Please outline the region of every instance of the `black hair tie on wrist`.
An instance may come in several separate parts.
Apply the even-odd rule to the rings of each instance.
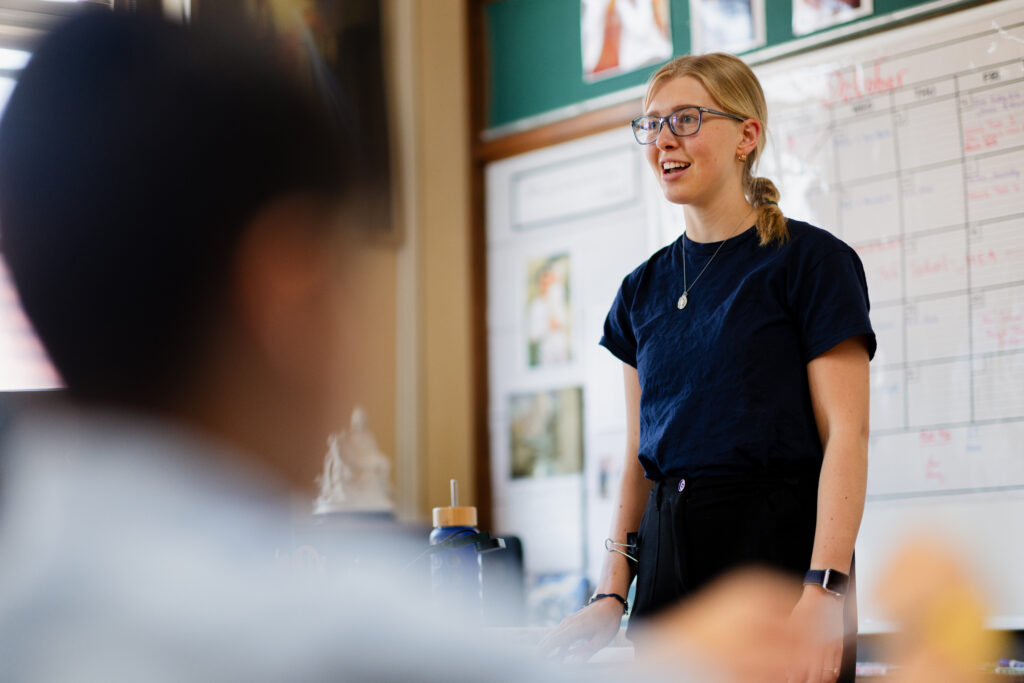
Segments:
[[[586,606],[588,606],[601,599],[606,598],[613,598],[622,604],[624,614],[628,614],[628,603],[624,597],[616,593],[599,593],[594,595],[587,601]]]

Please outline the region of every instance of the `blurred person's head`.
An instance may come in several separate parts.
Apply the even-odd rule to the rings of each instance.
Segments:
[[[338,211],[346,184],[346,153],[340,132],[313,97],[272,64],[251,42],[141,17],[95,10],[60,27],[41,44],[21,76],[0,123],[0,245],[27,314],[73,397],[79,400],[184,417],[245,446],[286,469],[289,452],[318,447],[330,426],[323,423],[337,378],[342,231]]]

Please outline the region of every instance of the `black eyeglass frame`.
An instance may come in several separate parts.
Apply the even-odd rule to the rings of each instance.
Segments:
[[[675,110],[664,117],[649,115],[642,115],[633,119],[630,124],[637,142],[643,145],[653,144],[658,138],[665,123],[668,123],[670,132],[677,137],[688,137],[698,133],[703,123],[703,117],[704,113],[722,116],[742,122],[747,119],[736,115],[700,106],[688,105]],[[680,112],[688,109],[694,109],[698,111],[698,121],[696,129],[690,133],[682,134],[677,132],[671,120]],[[644,142],[639,139],[637,124],[641,119],[655,119],[659,121],[658,129],[650,141]]]

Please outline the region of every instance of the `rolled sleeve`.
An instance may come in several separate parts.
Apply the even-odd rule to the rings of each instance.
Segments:
[[[604,324],[603,335],[599,343],[606,348],[616,357],[623,362],[635,367],[637,366],[637,343],[633,328],[630,311],[630,307],[632,299],[629,277],[627,277],[620,286]]]

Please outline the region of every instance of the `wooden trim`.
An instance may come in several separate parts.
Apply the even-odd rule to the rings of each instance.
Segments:
[[[626,126],[637,114],[642,104],[638,101],[630,101],[604,108],[591,111],[569,119],[559,121],[533,129],[488,141],[476,141],[474,157],[481,162],[490,162],[605,131],[621,126]],[[473,99],[479,98],[481,89],[474,83]],[[476,59],[474,65],[480,62]]]
[[[424,335],[421,314],[423,304],[420,281],[422,275],[419,201],[417,142],[415,128],[419,117],[416,68],[419,45],[417,26],[419,9],[415,0],[388,0],[381,5],[389,44],[385,65],[391,110],[389,122],[393,136],[393,189],[396,197],[394,216],[403,239],[395,248],[396,270],[396,344],[395,435],[394,474],[396,513],[400,522],[421,523],[429,521],[429,509],[426,505],[426,451],[422,421],[424,396],[422,376],[423,355],[421,341]]]

